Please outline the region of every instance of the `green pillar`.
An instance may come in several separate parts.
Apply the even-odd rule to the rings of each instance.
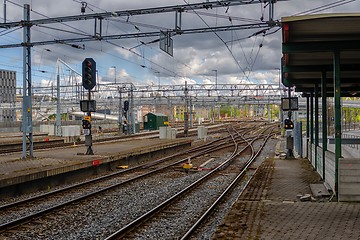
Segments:
[[[312,162],[315,159],[312,159],[312,150],[314,142],[314,104],[313,97],[314,99],[314,94],[312,91],[310,94],[310,158]]]
[[[306,155],[309,160],[310,160],[309,153],[309,146],[308,142],[309,144],[310,130],[310,100],[309,96],[306,97],[307,103],[307,107],[306,111],[307,109],[306,119],[307,117],[306,122],[306,143],[307,145],[306,144],[307,153]]]
[[[335,192],[338,197],[338,183],[339,179],[338,176],[339,160],[341,156],[341,107],[340,103],[341,99],[341,93],[340,88],[341,84],[340,69],[340,52],[334,52],[334,97],[335,119]]]
[[[322,177],[324,181],[325,179],[325,161],[325,154],[327,150],[327,111],[326,92],[326,71],[322,72],[321,85],[322,106],[322,146],[323,166],[323,175]]]
[[[315,137],[314,141],[315,149],[314,148],[315,154],[315,167],[314,165],[316,171],[317,169],[317,163],[318,159],[317,154],[317,148],[319,144],[319,100],[318,102],[319,94],[319,88],[317,83],[315,86],[315,115],[314,113],[315,120],[314,133]]]

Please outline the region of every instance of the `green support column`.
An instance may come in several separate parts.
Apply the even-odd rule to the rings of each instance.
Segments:
[[[312,150],[314,142],[314,104],[313,97],[314,99],[314,94],[312,91],[310,94],[310,156],[311,162],[315,159],[312,159]]]
[[[319,94],[319,88],[317,83],[315,86],[315,115],[314,113],[315,120],[314,133],[315,137],[314,141],[315,149],[314,148],[315,153],[315,157],[314,161],[315,165],[315,171],[317,171],[317,165],[318,160],[317,153],[317,148],[319,144],[319,100],[318,102]]]
[[[341,107],[340,103],[341,99],[341,93],[340,88],[341,84],[340,69],[340,52],[334,52],[334,92],[335,124],[335,192],[338,197],[338,190],[339,192],[338,186],[339,176],[338,178],[339,166],[339,160],[341,156]]]
[[[323,168],[323,175],[322,177],[324,181],[325,179],[325,169],[326,171],[325,162],[325,154],[327,150],[327,111],[326,92],[326,72],[322,72],[321,85],[322,106],[322,144]]]
[[[309,153],[309,146],[308,142],[309,144],[310,130],[310,100],[309,96],[306,97],[307,103],[307,107],[306,111],[307,109],[306,120],[306,141],[307,147],[306,145],[307,153],[306,155],[309,160],[310,160]]]

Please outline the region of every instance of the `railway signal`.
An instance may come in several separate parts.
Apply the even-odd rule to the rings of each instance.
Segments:
[[[96,84],[96,62],[91,58],[87,58],[83,61],[82,66],[82,84],[85,89],[90,90],[94,88]]]
[[[293,122],[289,119],[285,119],[284,125],[285,129],[293,129],[294,127],[294,126]]]
[[[129,109],[129,101],[124,101],[124,110],[126,113]]]
[[[83,129],[91,129],[91,122],[88,120],[84,119],[83,121],[82,119],[82,125]]]
[[[90,120],[91,116],[91,112],[95,112],[96,110],[96,102],[93,100],[91,100],[91,92],[90,92],[96,85],[96,62],[91,58],[86,58],[82,63],[82,84],[85,89],[88,90],[88,100],[85,100],[81,101],[80,106],[82,111],[87,112],[87,116],[82,121],[82,125],[84,130],[85,140],[85,145],[87,148],[86,155],[93,155],[92,145],[91,124]]]

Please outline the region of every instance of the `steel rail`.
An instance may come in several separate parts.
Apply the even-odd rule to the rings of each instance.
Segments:
[[[187,161],[189,157],[187,157],[182,159],[165,166],[137,176],[119,183],[108,186],[104,188],[84,195],[65,202],[51,207],[47,209],[39,211],[33,214],[28,215],[0,225],[0,232],[3,232],[18,225],[28,222],[33,219],[61,208],[71,204],[75,203],[104,192],[118,187],[158,172],[170,167],[175,166],[179,164]],[[3,210],[8,208],[15,207],[19,204],[26,204],[28,200],[34,201],[35,200],[50,196],[50,195],[60,193],[60,192],[69,190],[105,179],[110,178],[116,175],[125,173],[131,171],[145,168],[149,163],[142,165],[128,169],[123,171],[98,178],[82,183],[65,188],[65,190],[60,189],[50,193],[42,194],[44,195],[35,196],[32,198],[6,205],[2,206],[0,210]],[[190,158],[195,158],[202,155],[219,150],[219,145],[213,146],[207,144],[208,148],[199,152],[197,151],[204,146],[200,146],[181,153],[174,154],[170,156],[162,158],[154,162],[154,164],[158,164],[165,161],[170,158],[190,152],[198,152],[190,157]],[[216,143],[223,139],[218,139],[212,142]],[[227,141],[227,137],[223,138]]]
[[[230,157],[225,161],[214,169],[185,188],[163,202],[149,211],[139,217],[120,229],[109,236],[105,238],[105,240],[109,240],[118,239],[125,236],[128,233],[149,219],[154,215],[159,212],[164,208],[168,206],[175,201],[188,192],[192,190],[196,187],[202,183],[211,176],[222,168],[223,164],[224,165],[233,158],[236,153],[238,149],[238,145],[232,136],[233,141],[234,145],[234,150]]]
[[[259,150],[255,152],[254,148],[252,147],[253,151],[251,156],[247,162],[246,162],[241,171],[236,177],[223,192],[213,203],[198,219],[188,230],[180,239],[183,240],[189,239],[191,236],[200,225],[207,220],[207,219],[210,215],[215,209],[226,197],[237,184],[244,176],[246,173],[248,168],[258,156],[265,145],[265,144],[272,135],[272,133],[269,133],[265,138],[264,144],[263,144]],[[252,178],[253,177],[251,177],[244,187],[240,194],[241,195],[248,185]],[[250,142],[257,140],[255,139]]]

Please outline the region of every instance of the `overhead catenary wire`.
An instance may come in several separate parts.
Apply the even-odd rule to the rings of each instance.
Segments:
[[[83,33],[89,35],[89,33],[87,33],[82,30],[78,28],[76,28],[68,24],[61,22],[58,23],[62,25],[63,25],[72,29]],[[48,18],[49,20],[50,17],[46,15],[32,9],[32,6],[30,10],[36,14],[37,14],[45,18]],[[25,7],[13,1],[9,0],[6,1],[12,4],[21,8],[23,8]]]
[[[340,0],[335,2],[334,2],[323,5],[318,7],[301,12],[294,14],[293,16],[308,14],[311,14],[323,11],[336,7],[340,6],[353,2],[358,1],[356,0]]]
[[[249,80],[244,69],[241,66],[238,61],[235,57],[233,53],[229,47],[223,39],[214,31],[212,31],[220,40],[225,46],[230,53],[232,57],[236,63],[239,68],[247,79],[248,80]],[[197,13],[195,10],[193,10],[206,26],[210,28],[210,27],[204,19],[199,15]],[[183,0],[184,2],[190,6],[190,4],[185,0]]]
[[[182,77],[184,76],[179,75],[179,74],[164,67],[159,64],[156,63],[151,60],[146,58],[138,53],[135,52],[120,45],[114,43],[108,40],[106,40],[104,41],[112,45],[128,51],[146,60],[162,69],[169,72],[174,74],[174,76]]]
[[[7,29],[0,32],[0,36],[3,36],[9,34],[22,28],[23,27],[17,27],[19,28],[15,28],[10,30]]]
[[[129,20],[129,17],[127,17],[126,20],[118,19],[107,18],[111,25],[119,29],[120,28],[116,25],[111,24],[111,22],[120,22],[126,24],[133,25],[138,31],[142,31],[138,28],[138,26],[155,29],[160,30],[168,30],[165,28],[160,26],[152,25],[145,23],[134,22]],[[159,39],[154,39],[156,40],[151,40],[147,42],[142,41],[138,40],[139,44],[135,46],[128,49],[128,50],[132,50],[139,47],[143,46],[147,46],[153,49],[149,44],[151,44],[155,43],[159,41]],[[88,3],[88,5],[92,6],[92,7],[104,12],[108,12],[108,11],[93,4]],[[188,65],[182,62],[175,57],[173,57],[174,60],[182,65],[190,69],[192,68]],[[74,2],[81,3],[81,1],[77,0],[73,0]],[[161,50],[157,50],[158,53],[164,54]],[[89,9],[94,12],[96,12],[92,9]],[[126,33],[126,32],[121,29],[120,30],[122,31]],[[169,57],[166,53],[165,56]]]
[[[127,50],[136,55],[148,61],[166,71],[169,72],[173,73],[176,76],[181,76],[176,73],[175,72],[165,68],[158,64],[133,51],[131,51],[128,49],[124,47],[122,48],[126,50]],[[74,27],[68,25],[68,24],[60,23],[75,30],[85,33],[85,34],[82,35],[90,36],[92,36],[91,35]],[[75,32],[59,29],[47,27],[48,28],[55,30],[61,31],[69,33],[73,33]],[[32,9],[31,10],[31,11],[46,18],[50,18],[49,17]],[[10,0],[8,1],[19,7],[23,8],[24,7]],[[43,32],[37,29],[34,29],[34,30],[42,33],[47,35],[51,35],[49,33]],[[114,44],[118,47],[122,47],[120,45]],[[108,42],[109,43],[113,44],[114,43]],[[141,65],[139,66],[143,66],[145,65]],[[80,33],[77,34],[81,35]],[[168,74],[163,73],[166,75]],[[60,40],[59,43],[61,43]],[[92,8],[91,10],[93,11]]]

